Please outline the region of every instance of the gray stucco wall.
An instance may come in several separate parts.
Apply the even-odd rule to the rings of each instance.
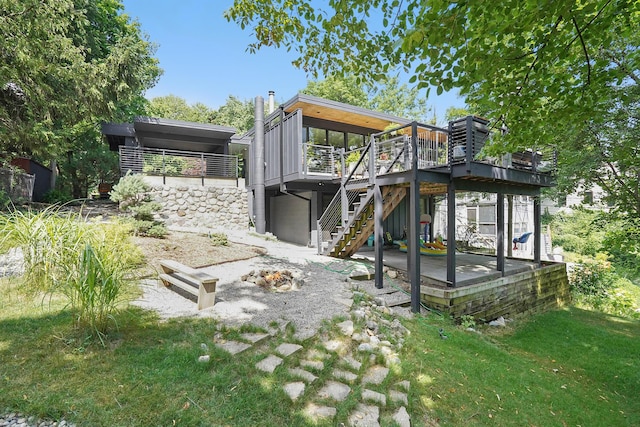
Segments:
[[[159,215],[168,227],[172,226],[194,228],[206,228],[247,229],[249,225],[248,201],[246,188],[205,186],[163,186],[152,186],[151,197],[162,206]]]

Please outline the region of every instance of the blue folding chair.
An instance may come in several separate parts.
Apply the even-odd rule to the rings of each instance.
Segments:
[[[516,250],[518,249],[517,245],[518,243],[523,244],[525,244],[528,240],[532,232],[527,232],[518,237],[513,239],[514,247],[512,248]]]

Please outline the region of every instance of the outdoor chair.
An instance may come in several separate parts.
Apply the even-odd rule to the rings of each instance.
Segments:
[[[517,245],[518,243],[523,244],[525,244],[528,240],[530,236],[532,234],[531,232],[527,232],[518,237],[514,238],[513,241],[514,245],[513,249],[516,250],[518,249]]]

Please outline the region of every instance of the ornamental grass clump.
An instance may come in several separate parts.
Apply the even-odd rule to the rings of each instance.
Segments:
[[[129,241],[129,226],[119,223],[92,223],[84,221],[80,214],[63,213],[54,207],[39,212],[14,211],[0,216],[0,230],[3,236],[0,242],[0,253],[16,246],[21,249],[24,259],[23,289],[33,295],[61,294],[66,298],[68,305],[74,313],[77,326],[101,338],[108,331],[114,313],[131,294],[134,271],[142,256]]]

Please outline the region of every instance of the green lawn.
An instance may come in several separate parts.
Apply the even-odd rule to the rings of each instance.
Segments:
[[[292,380],[286,369],[278,369],[271,376],[257,371],[254,365],[265,353],[252,350],[233,357],[212,347],[215,331],[232,340],[239,331],[222,329],[211,320],[186,320],[159,322],[154,315],[135,308],[118,316],[119,331],[108,338],[106,347],[81,339],[71,328],[71,313],[53,302],[28,301],[5,283],[0,281],[0,411],[7,409],[41,417],[60,418],[89,426],[199,426],[253,426],[308,425],[301,412],[311,398],[290,402],[279,384]],[[441,425],[564,426],[640,426],[640,323],[572,308],[514,322],[499,333],[483,329],[482,334],[468,332],[433,314],[405,322],[411,332],[401,353],[402,365],[392,372],[393,380],[411,379],[408,409],[417,427],[436,419]],[[356,402],[349,400],[339,406],[336,423],[344,422]],[[197,363],[201,343],[209,343],[211,363]],[[274,347],[287,337],[277,337],[265,345]],[[316,396],[313,384],[304,396]],[[441,339],[438,330],[442,327],[448,339]],[[334,358],[327,361],[329,367],[338,361]]]
[[[420,392],[415,397],[419,406],[412,409],[430,408],[436,415],[442,425],[458,425],[549,426],[553,425],[582,426],[640,426],[640,322],[573,308],[551,312],[512,323],[503,331],[487,330],[483,335],[452,328],[447,340],[439,340],[436,328],[443,323],[423,320],[416,322],[408,351],[415,356],[406,358],[405,368],[418,383]]]

